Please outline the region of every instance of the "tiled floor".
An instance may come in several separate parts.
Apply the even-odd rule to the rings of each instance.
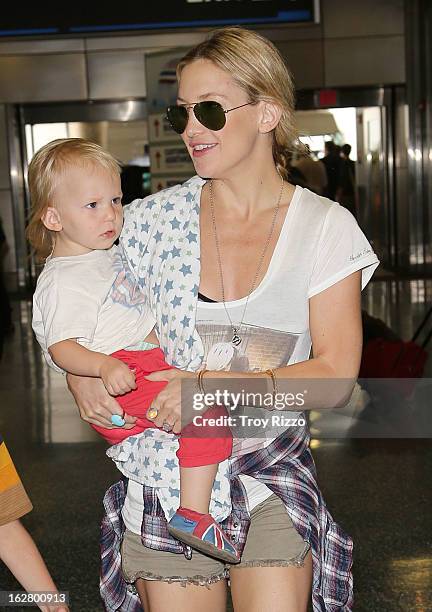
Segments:
[[[14,303],[16,326],[15,335],[7,340],[0,368],[0,427],[36,509],[24,521],[38,543],[60,588],[70,591],[73,612],[91,612],[102,609],[98,594],[98,526],[102,512],[101,502],[106,486],[116,480],[116,471],[104,454],[104,446],[78,417],[75,407],[64,388],[64,379],[54,375],[43,365],[29,327],[30,303],[24,301]],[[353,537],[355,544],[355,561],[354,570],[356,597],[355,610],[359,612],[424,612],[432,610],[432,526],[431,522],[432,482],[432,446],[430,440],[399,440],[356,439],[343,441],[316,439],[313,443],[320,483],[332,514]],[[404,338],[408,340],[432,299],[432,280],[382,281],[371,283],[364,295],[364,306],[371,315],[380,317]],[[0,565],[0,589],[19,588],[5,568]],[[426,368],[430,377],[430,362]]]

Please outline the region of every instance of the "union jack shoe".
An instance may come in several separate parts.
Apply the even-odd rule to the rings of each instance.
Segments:
[[[187,509],[179,508],[168,524],[168,530],[171,535],[180,541],[188,545],[192,548],[210,556],[219,559],[228,563],[235,564],[240,562],[240,556],[237,550],[231,543],[218,524],[210,514],[201,514]]]

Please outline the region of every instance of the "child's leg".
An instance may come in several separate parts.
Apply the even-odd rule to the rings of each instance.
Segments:
[[[237,563],[241,560],[238,551],[218,524],[209,513],[209,506],[212,488],[217,469],[217,463],[208,466],[188,467],[189,468],[180,467],[181,504],[177,511],[168,523],[168,530],[171,535],[180,541],[203,553],[229,563]]]
[[[180,466],[180,481],[181,485],[180,492],[180,506],[184,508],[188,508],[203,514],[208,514],[211,494],[215,477],[217,472],[218,464],[205,465],[194,467],[184,467]]]
[[[201,436],[214,434],[222,437],[212,437],[204,438],[197,435],[199,430],[190,425],[182,430],[182,436],[177,454],[180,466],[180,506],[173,518],[169,521],[168,530],[177,539],[206,554],[230,563],[238,563],[241,559],[236,549],[209,513],[209,507],[212,489],[219,462],[223,461],[231,455],[232,447],[232,438],[229,428],[219,428],[213,431],[201,432]],[[224,414],[224,410],[220,408],[213,408],[205,414],[214,417]],[[195,437],[182,437],[187,435],[192,436],[195,432]]]
[[[218,468],[218,464],[229,457],[232,451],[232,435],[228,426],[208,427],[199,427],[191,423],[184,428],[179,442],[179,449],[177,453],[180,467],[180,479],[181,483],[180,506],[206,514],[209,512],[209,504],[214,481]],[[227,414],[224,407],[216,406],[206,411],[205,415],[207,419],[216,419]]]

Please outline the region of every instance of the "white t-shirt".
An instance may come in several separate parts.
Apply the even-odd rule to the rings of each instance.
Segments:
[[[38,280],[36,290],[33,297],[33,317],[32,326],[47,363],[57,371],[62,371],[51,359],[47,348],[60,341],[75,338],[83,346],[91,350],[107,354],[132,346],[147,336],[154,326],[154,319],[145,303],[145,296],[139,289],[129,271],[125,269],[117,246],[107,250],[96,250],[84,255],[49,258]]]
[[[338,204],[297,186],[286,215],[282,229],[268,269],[259,286],[250,294],[240,333],[243,342],[235,349],[230,344],[232,333],[231,326],[222,303],[198,302],[196,327],[204,345],[207,369],[221,369],[237,371],[265,370],[304,361],[309,358],[311,347],[309,327],[309,298],[317,294],[356,271],[362,270],[362,289],[367,284],[379,262],[369,243],[349,211]],[[251,477],[244,474],[241,478],[247,490],[250,510],[271,495],[271,490]],[[276,434],[273,428],[271,438],[263,438],[263,430],[259,429],[256,438],[234,439],[234,454],[243,454],[270,444]],[[225,304],[234,325],[241,321],[247,297]],[[277,435],[286,430],[283,426]]]

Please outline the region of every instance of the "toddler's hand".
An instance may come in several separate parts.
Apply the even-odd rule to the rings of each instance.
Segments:
[[[135,376],[133,371],[131,371],[127,365],[121,361],[113,357],[107,356],[102,363],[99,374],[109,394],[113,396],[122,395],[132,390],[136,389]]]

